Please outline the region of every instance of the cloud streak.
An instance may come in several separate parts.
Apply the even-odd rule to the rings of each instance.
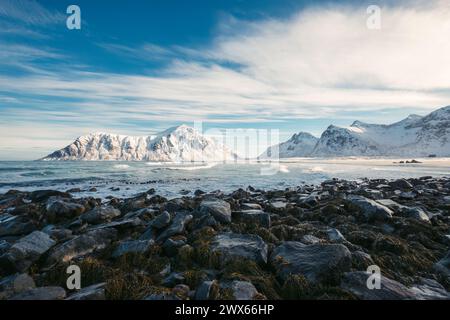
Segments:
[[[288,19],[251,22],[227,19],[210,45],[202,48],[162,47],[149,43],[130,47],[120,44],[100,44],[108,53],[141,61],[156,59],[165,59],[169,63],[155,74],[120,74],[113,72],[87,71],[76,67],[59,71],[56,65],[64,63],[63,55],[55,51],[38,49],[30,50],[31,58],[25,58],[23,47],[6,46],[8,64],[18,66],[30,74],[18,76],[6,75],[0,76],[0,116],[19,121],[38,121],[43,128],[47,122],[69,119],[72,126],[80,126],[79,131],[100,128],[132,128],[134,123],[185,122],[199,120],[222,123],[254,123],[290,121],[297,118],[336,118],[356,112],[373,112],[411,108],[425,112],[447,104],[450,99],[450,8],[441,1],[417,10],[403,6],[382,7],[382,30],[370,30],[366,28],[367,15],[364,7],[338,6],[317,7],[304,10]],[[7,7],[0,14],[27,20]],[[42,59],[49,59],[57,63],[49,69],[43,70]],[[5,126],[13,127],[13,122]],[[38,23],[33,20],[26,23]]]

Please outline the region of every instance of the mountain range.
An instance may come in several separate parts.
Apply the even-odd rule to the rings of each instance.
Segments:
[[[381,156],[390,157],[394,156],[415,157],[424,157],[432,155],[440,157],[450,156],[450,105],[439,109],[425,116],[411,115],[401,121],[388,125],[373,124],[356,121],[348,127],[340,127],[331,125],[317,138],[308,133],[302,132],[295,134],[287,141],[278,145],[268,148],[259,158],[265,158],[278,148],[279,158],[300,157],[332,157],[355,156]]]
[[[388,125],[371,124],[358,121],[353,122],[349,127],[339,127],[331,124],[318,138],[306,132],[300,132],[293,135],[289,140],[278,145],[269,147],[258,159],[276,157],[276,152],[280,158],[301,157],[336,157],[355,156],[372,157],[377,156],[392,157],[396,156],[409,157],[424,157],[432,155],[439,157],[450,157],[450,105],[439,109],[425,116],[411,115],[401,121]],[[183,162],[201,162],[234,160],[239,158],[230,148],[214,139],[201,134],[193,128],[185,125],[181,125],[169,129],[154,136],[143,136],[139,137],[119,135],[104,133],[95,133],[80,137],[71,144],[46,156],[41,160],[115,160],[138,161]]]
[[[42,160],[109,160],[142,161],[181,162],[201,162],[234,160],[237,156],[228,147],[218,142],[214,138],[205,137],[193,128],[185,125],[181,125],[166,130],[154,136],[143,136],[139,137],[102,133],[93,133],[85,136],[81,136],[72,143],[64,148],[54,152],[43,158]]]

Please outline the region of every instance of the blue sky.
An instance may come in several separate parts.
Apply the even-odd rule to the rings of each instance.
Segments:
[[[450,63],[450,9],[447,1],[374,1],[381,7],[381,30],[367,29],[367,8],[373,1],[228,0],[204,0],[124,1],[88,0],[66,1],[0,0],[0,160],[38,158],[73,141],[77,136],[96,131],[135,135],[153,134],[173,125],[203,121],[203,128],[275,128],[281,131],[280,140],[284,140],[297,131],[308,131],[318,136],[330,124],[345,126],[357,119],[368,122],[387,123],[398,121],[412,113],[424,114],[450,103]],[[82,22],[81,30],[67,30],[66,25],[66,7],[76,3],[81,9]]]

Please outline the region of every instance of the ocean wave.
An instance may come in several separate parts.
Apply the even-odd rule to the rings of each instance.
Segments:
[[[216,164],[218,163],[213,163],[204,165],[196,166],[173,166],[162,168],[164,169],[171,170],[175,170],[192,171],[199,170],[210,169],[218,165]]]
[[[130,166],[126,164],[116,164],[118,165],[114,165],[113,168],[118,169],[126,169],[130,168]]]

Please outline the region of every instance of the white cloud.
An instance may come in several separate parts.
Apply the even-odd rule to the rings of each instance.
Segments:
[[[258,122],[291,120],[297,118],[331,118],[354,112],[374,112],[391,109],[412,108],[425,112],[450,103],[450,8],[446,2],[435,2],[418,10],[408,6],[382,7],[382,30],[370,30],[366,28],[366,7],[340,6],[308,9],[286,20],[270,20],[251,22],[228,19],[222,23],[219,32],[210,46],[202,48],[160,47],[150,44],[129,48],[122,45],[103,44],[104,48],[122,55],[135,56],[141,59],[159,57],[172,59],[171,64],[156,76],[107,73],[103,72],[83,72],[76,68],[59,72],[40,73],[24,77],[0,76],[0,87],[4,93],[27,94],[30,104],[41,104],[42,96],[49,96],[61,101],[48,102],[51,106],[72,99],[58,107],[58,117],[70,116],[76,123],[90,123],[105,127],[129,120],[186,122],[197,120],[207,120],[221,122]],[[47,120],[50,114],[37,110],[31,114],[37,119]],[[14,113],[14,103],[10,103],[9,110]],[[24,61],[33,67],[35,61]]]
[[[30,25],[45,25],[59,23],[65,21],[65,16],[61,13],[50,11],[34,0],[0,0],[0,17],[2,17],[20,21]]]

